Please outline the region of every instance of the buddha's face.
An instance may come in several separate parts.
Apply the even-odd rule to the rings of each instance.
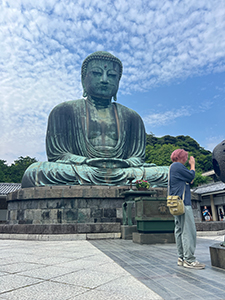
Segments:
[[[87,66],[87,70],[86,75],[83,81],[83,85],[86,90],[87,94],[95,98],[110,99],[115,96],[118,90],[119,84],[119,74],[120,68],[118,64],[114,62],[106,60],[91,60]]]

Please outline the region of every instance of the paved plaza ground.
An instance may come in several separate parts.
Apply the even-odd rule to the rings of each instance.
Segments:
[[[150,245],[142,245],[136,244],[129,240],[114,239],[89,241],[85,240],[65,241],[48,241],[12,240],[0,239],[0,299],[43,300],[65,300],[69,299],[82,300],[120,300],[183,299],[225,299],[225,270],[211,267],[209,247],[215,243],[223,241],[224,236],[198,236],[196,253],[197,259],[206,264],[206,268],[202,270],[192,270],[177,266],[177,260],[175,244]]]

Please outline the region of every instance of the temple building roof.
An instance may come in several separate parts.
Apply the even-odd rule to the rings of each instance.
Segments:
[[[1,195],[6,195],[10,193],[11,192],[13,192],[20,189],[21,188],[21,184],[19,183],[0,183],[0,195],[3,196]]]
[[[221,182],[223,181],[217,181],[219,182],[215,182],[208,184],[199,186],[191,190],[194,192],[194,193],[203,195],[204,194],[214,194],[218,193],[225,192],[225,183]]]

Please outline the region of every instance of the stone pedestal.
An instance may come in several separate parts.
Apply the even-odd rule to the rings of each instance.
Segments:
[[[167,189],[163,188],[155,188],[146,191],[134,190],[130,190],[123,193],[125,197],[125,201],[123,204],[123,226],[121,226],[122,238],[125,239],[133,239],[133,233],[138,231],[137,230],[141,231],[165,232],[167,231],[173,232],[174,225],[174,221],[168,210],[165,206],[166,197],[167,193]],[[158,210],[158,206],[160,206],[160,211]]]
[[[145,233],[174,233],[174,217],[170,213],[167,204],[166,206],[167,201],[165,197],[158,197],[156,191],[152,191],[142,195],[135,198],[135,208],[136,212],[135,214],[135,218],[137,222],[137,231]]]
[[[160,244],[171,243],[175,243],[175,238],[173,233],[148,233],[134,232],[133,235],[133,241],[134,243],[143,244]]]
[[[46,187],[25,188],[9,194],[7,197],[8,207],[8,225],[8,229],[0,227],[0,233],[6,232],[29,233],[59,234],[78,233],[100,233],[121,232],[122,216],[122,204],[124,201],[124,196],[120,195],[129,188],[127,187],[91,186],[44,186]]]
[[[220,243],[217,243],[211,246],[210,247],[210,252],[211,262],[212,266],[225,269],[225,247],[220,245]]]
[[[133,242],[141,244],[175,243],[174,234],[174,217],[170,213],[168,208],[166,204],[167,200],[163,195],[159,195],[156,190],[145,192],[144,193],[134,198],[135,202],[135,219],[137,223],[137,232],[133,232]]]
[[[132,240],[133,237],[132,236],[134,232],[137,232],[137,225],[122,225],[121,228],[122,239],[131,240]]]

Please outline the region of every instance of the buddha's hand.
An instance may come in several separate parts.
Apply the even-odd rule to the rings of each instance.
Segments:
[[[70,164],[81,165],[85,163],[86,159],[86,157],[82,156],[75,155],[73,154],[67,153],[63,155],[62,156],[62,157],[56,161],[57,163]]]
[[[130,167],[139,167],[143,166],[143,161],[138,157],[131,157],[127,159],[127,163],[128,162]]]
[[[127,168],[129,167],[129,163],[122,159],[114,158],[95,158],[91,159],[88,159],[84,162],[88,165],[93,167],[104,168],[112,168],[110,169],[117,168]]]

